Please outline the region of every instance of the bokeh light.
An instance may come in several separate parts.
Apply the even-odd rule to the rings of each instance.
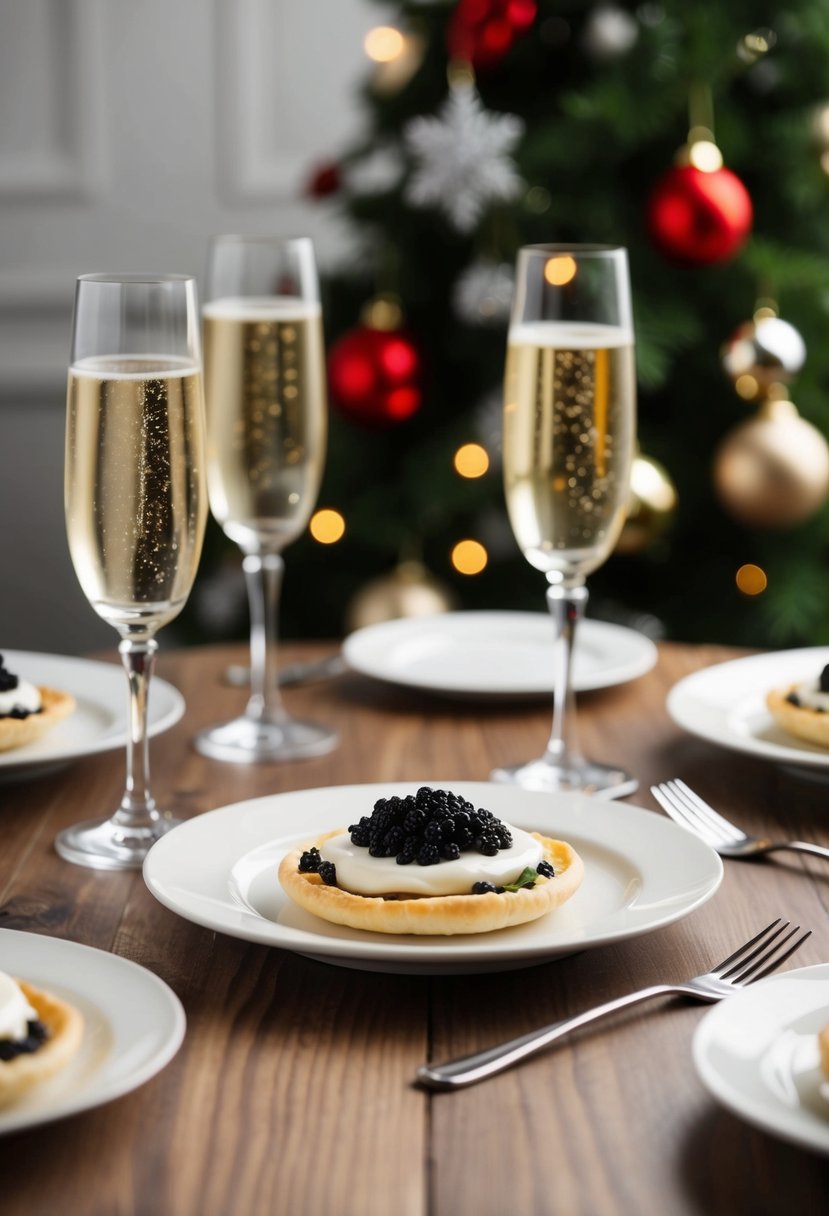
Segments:
[[[488,470],[490,462],[488,454],[483,446],[476,443],[467,443],[458,448],[454,456],[453,462],[455,470],[462,478],[474,479],[483,476]]]
[[[345,519],[338,511],[326,508],[316,511],[310,520],[309,529],[314,539],[322,544],[334,544],[342,538],[346,529]]]
[[[405,39],[399,30],[390,26],[379,26],[369,30],[364,39],[364,49],[369,58],[378,63],[388,63],[398,58],[402,53],[405,47]]]
[[[486,549],[480,542],[470,539],[466,539],[457,543],[454,547],[451,554],[451,561],[454,568],[460,573],[466,575],[475,575],[481,572],[486,566],[488,562],[488,555]]]
[[[768,581],[765,572],[758,566],[754,564],[744,564],[737,571],[735,579],[738,588],[744,595],[751,596],[759,595],[767,589]]]
[[[545,265],[544,276],[548,283],[554,286],[562,286],[568,283],[575,277],[577,270],[577,264],[571,255],[557,255],[548,259]]]

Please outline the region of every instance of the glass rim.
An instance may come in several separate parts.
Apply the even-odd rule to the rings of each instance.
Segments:
[[[599,254],[621,252],[627,252],[627,246],[620,244],[586,243],[570,242],[568,243],[543,243],[524,245],[519,248],[519,252],[526,252],[544,254]]]
[[[259,244],[282,245],[305,243],[313,244],[312,238],[305,234],[281,236],[274,234],[221,233],[223,234],[214,234],[209,237],[210,244]]]
[[[177,273],[104,272],[84,274],[77,276],[77,283],[84,282],[106,284],[142,284],[151,285],[155,284],[195,282],[195,276],[187,274]]]

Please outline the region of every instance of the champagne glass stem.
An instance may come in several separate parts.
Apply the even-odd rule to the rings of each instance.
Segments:
[[[584,763],[578,742],[576,720],[575,698],[573,690],[572,667],[577,626],[583,617],[589,593],[585,583],[581,582],[555,584],[547,588],[547,602],[555,623],[554,664],[554,704],[552,730],[546,749],[545,760],[565,770],[577,769]]]
[[[243,565],[248,595],[250,618],[251,693],[246,710],[246,716],[259,722],[282,722],[286,716],[277,682],[277,665],[276,661],[278,608],[284,568],[283,558],[277,553],[254,553],[244,556]]]
[[[149,787],[149,751],[147,727],[148,691],[158,645],[154,638],[126,638],[121,641],[118,648],[128,678],[129,692],[129,726],[126,759],[126,787],[120,806],[112,818],[116,824],[127,829],[151,828],[160,817]]]

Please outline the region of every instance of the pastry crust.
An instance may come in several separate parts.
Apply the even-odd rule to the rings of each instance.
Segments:
[[[46,687],[39,687],[42,701],[41,712],[28,715],[24,718],[0,717],[0,752],[26,745],[41,737],[58,722],[69,715],[75,708],[75,698],[69,693]]]
[[[353,928],[391,934],[450,935],[489,932],[537,919],[569,899],[580,886],[584,870],[581,858],[567,843],[532,833],[542,845],[545,859],[553,865],[555,877],[551,879],[539,876],[533,888],[500,893],[389,898],[359,895],[323,883],[318,874],[298,872],[300,855],[309,847],[321,848],[326,840],[346,830],[339,828],[322,836],[310,844],[303,845],[284,857],[279,867],[279,880],[289,896],[304,909],[326,920]]]
[[[79,1049],[83,1032],[83,1019],[80,1011],[46,991],[34,987],[22,980],[17,980],[22,992],[48,1031],[48,1037],[36,1051],[19,1055],[8,1061],[0,1061],[0,1109],[16,1100],[33,1086],[51,1077],[66,1065]]]
[[[790,734],[823,748],[829,748],[829,713],[819,712],[811,708],[796,706],[786,699],[796,686],[792,685],[788,688],[769,692],[766,699],[767,707],[778,724]]]

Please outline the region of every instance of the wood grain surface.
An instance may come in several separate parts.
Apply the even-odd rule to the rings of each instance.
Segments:
[[[121,796],[124,757],[118,751],[88,758],[54,775],[0,787],[0,926],[76,940],[133,959],[162,977],[182,999],[189,1023],[183,1048],[162,1073],[128,1096],[85,1114],[0,1139],[0,1214],[7,1216],[508,1216],[514,1213],[586,1216],[727,1216],[826,1211],[829,1198],[829,1160],[754,1130],[709,1099],[692,1066],[690,1044],[704,1007],[675,1001],[622,1014],[479,1086],[455,1093],[427,1094],[412,1083],[417,1066],[492,1044],[648,983],[695,974],[779,914],[814,929],[790,967],[829,960],[829,865],[813,859],[727,864],[724,883],[711,901],[681,921],[655,933],[527,969],[459,977],[384,974],[337,967],[216,934],[179,918],[152,899],[139,874],[111,874],[74,867],[58,858],[51,844],[59,828],[112,809]],[[236,766],[205,760],[190,747],[196,729],[240,712],[245,695],[220,681],[226,664],[244,659],[244,647],[219,647],[160,654],[158,673],[181,689],[189,706],[181,723],[152,742],[153,789],[160,804],[186,817],[260,794],[361,782],[485,779],[492,768],[541,753],[549,731],[549,706],[444,701],[350,675],[285,692],[290,711],[335,725],[342,743],[330,756],[280,765]],[[665,693],[680,676],[736,654],[723,648],[662,645],[656,670],[629,684],[579,697],[581,736],[586,754],[623,764],[640,777],[640,792],[627,801],[655,810],[649,784],[679,775],[746,827],[829,843],[828,787],[691,737],[672,724],[665,711]],[[285,645],[283,662],[324,654],[335,645]]]

